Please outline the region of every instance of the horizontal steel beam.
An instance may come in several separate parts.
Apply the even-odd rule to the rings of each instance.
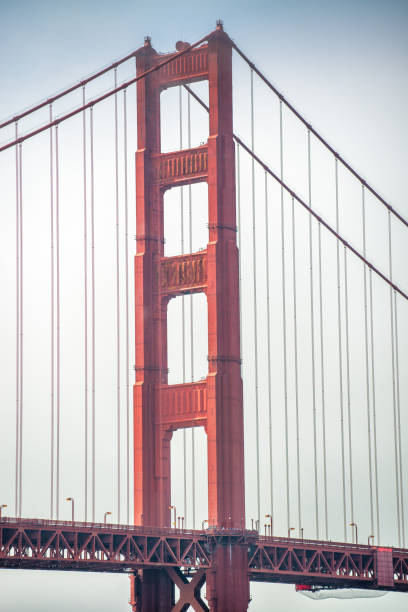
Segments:
[[[212,552],[215,545],[244,544],[248,547],[248,568],[251,581],[313,584],[325,586],[408,591],[408,550],[344,543],[272,537],[262,537],[256,532],[247,530],[210,528],[206,530],[186,530],[137,526],[29,519],[4,518],[0,519],[0,567],[35,569],[49,569],[82,571],[129,572],[144,568],[178,567],[192,570],[209,569],[212,564]]]

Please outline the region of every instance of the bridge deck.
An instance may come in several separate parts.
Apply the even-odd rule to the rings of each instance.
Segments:
[[[349,586],[400,591],[408,591],[408,550],[386,548],[345,543],[260,536],[256,531],[228,529],[184,530],[126,525],[57,521],[37,519],[20,519],[5,517],[0,520],[0,567],[34,569],[117,572],[129,572],[142,568],[178,567],[192,571],[211,567],[213,546],[233,540],[248,546],[248,568],[251,581],[317,584],[344,587]]]

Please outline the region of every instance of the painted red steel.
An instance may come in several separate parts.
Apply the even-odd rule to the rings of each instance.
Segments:
[[[135,276],[136,382],[134,388],[134,425],[135,523],[148,527],[155,525],[170,527],[170,444],[173,431],[183,427],[204,426],[207,436],[208,466],[208,515],[210,524],[225,529],[242,529],[245,524],[242,383],[240,371],[239,290],[238,252],[236,241],[235,162],[232,122],[232,42],[219,25],[203,44],[152,72],[137,84],[138,142],[136,166],[137,250],[135,258]],[[169,386],[167,379],[167,303],[174,296],[204,291],[208,306],[208,377],[202,382]],[[164,88],[208,79],[209,89],[209,136],[207,144],[193,149],[160,153],[160,93]],[[209,242],[205,251],[168,258],[164,257],[164,230],[163,197],[167,189],[200,181],[208,183]],[[212,556],[213,570],[206,577],[211,611],[247,610],[249,596],[246,547],[234,539],[227,543],[217,543]],[[167,573],[146,575],[133,589],[135,611],[169,611],[173,605],[174,579]],[[142,74],[175,55],[158,55],[147,38],[144,46],[136,53],[137,73]]]
[[[272,537],[261,537],[255,532],[236,529],[181,530],[164,528],[26,519],[4,518],[0,519],[0,567],[87,571],[130,572],[140,580],[140,570],[148,570],[156,576],[161,573],[178,586],[187,585],[183,598],[199,595],[198,591],[207,579],[207,597],[212,597],[208,579],[214,571],[217,551],[227,551],[231,544],[240,545],[246,552],[246,568],[251,581],[312,584],[322,586],[408,591],[408,550],[340,543]],[[199,576],[192,585],[187,580],[186,576]],[[140,584],[134,586],[140,600]]]

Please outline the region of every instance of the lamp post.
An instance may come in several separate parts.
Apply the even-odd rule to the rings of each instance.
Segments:
[[[175,529],[177,524],[176,519],[176,507],[174,505],[170,505],[169,508],[171,510],[173,510],[173,525]]]
[[[66,500],[67,501],[71,502],[72,514],[72,523],[74,523],[74,498],[70,497],[67,497]]]
[[[355,542],[357,545],[358,541],[358,531],[357,524],[354,522],[352,522],[348,525],[355,528]]]
[[[273,519],[271,514],[266,514],[265,517],[270,519],[270,536],[274,535],[273,534]]]
[[[290,539],[291,535],[291,531],[293,531],[296,529],[293,527],[289,527],[288,530],[288,536]]]
[[[255,530],[259,532],[259,520],[255,520]]]
[[[1,504],[0,507],[0,519],[2,515],[2,510],[3,508],[7,508],[7,504]]]
[[[373,546],[374,544],[374,535],[372,534],[368,536],[368,546]],[[370,541],[371,539],[371,543],[370,545]]]
[[[208,523],[208,519],[206,519],[202,521],[202,530],[206,529],[205,528],[204,526],[206,522],[207,523]]]
[[[304,536],[303,537],[304,528],[302,527],[300,527],[299,530],[299,536],[302,540]]]
[[[112,514],[112,512],[108,511],[104,513],[104,522],[105,526],[107,522],[106,518],[107,520],[107,516]]]

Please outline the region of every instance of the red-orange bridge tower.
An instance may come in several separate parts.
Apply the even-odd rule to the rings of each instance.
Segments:
[[[206,44],[189,50],[177,59],[152,72],[137,83],[138,145],[136,156],[137,251],[135,258],[136,362],[136,381],[134,389],[135,491],[135,525],[170,527],[170,440],[175,429],[203,426],[207,434],[208,462],[208,514],[210,527],[224,528],[232,535],[213,549],[213,569],[194,582],[196,590],[206,580],[210,610],[239,612],[247,609],[249,594],[247,549],[235,535],[245,527],[243,412],[240,361],[239,290],[239,263],[236,239],[235,164],[232,112],[232,43],[219,25]],[[171,297],[203,291],[207,295],[208,313],[208,374],[205,381],[169,386],[167,378],[167,306]],[[165,88],[208,79],[209,86],[209,136],[207,144],[196,148],[161,154],[160,123],[160,94]],[[164,257],[164,221],[163,204],[164,192],[171,187],[191,184],[200,181],[208,182],[209,241],[206,250],[174,257]],[[144,570],[135,577],[132,592],[134,609],[142,612],[169,611],[174,604],[174,583],[183,578],[165,570]],[[172,56],[158,55],[147,40],[137,54],[137,70],[139,75]],[[184,610],[182,588],[177,610]]]

